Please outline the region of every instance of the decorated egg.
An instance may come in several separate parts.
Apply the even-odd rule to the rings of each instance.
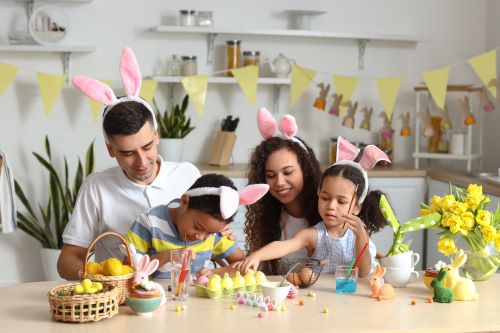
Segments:
[[[233,287],[236,288],[240,288],[245,286],[245,279],[241,275],[239,271],[237,271],[235,275],[232,280],[233,280]]]
[[[267,280],[266,275],[261,271],[257,271],[255,274],[256,283],[259,284],[263,283],[261,282],[266,282]]]
[[[221,276],[217,274],[214,274],[210,276],[210,279],[218,279],[216,280],[220,281],[222,280]]]
[[[307,285],[314,281],[316,278],[316,276],[311,269],[307,267],[303,267],[299,272],[299,276],[302,282],[302,283]]]
[[[222,289],[221,280],[220,280],[220,276],[219,276],[215,274],[210,279],[207,285],[207,288],[210,290],[214,291],[218,291]],[[217,276],[219,277],[219,278],[214,277]]]
[[[209,280],[209,278],[208,277],[204,275],[200,275],[196,280],[195,282],[196,284],[206,286],[208,284]]]
[[[296,286],[298,286],[302,285],[302,281],[298,272],[292,272],[288,274],[286,278],[289,282]]]
[[[230,290],[233,289],[233,280],[230,278],[228,273],[226,273],[225,272],[224,277],[221,282],[222,289]]]
[[[255,274],[253,270],[248,270],[248,272],[244,275],[245,285],[246,286],[254,286],[256,283]]]

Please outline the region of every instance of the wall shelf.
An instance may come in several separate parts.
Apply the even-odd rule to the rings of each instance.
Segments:
[[[70,74],[69,67],[70,69],[70,58],[73,53],[90,53],[95,51],[97,47],[91,46],[79,46],[57,45],[47,45],[49,46],[41,45],[0,45],[0,52],[36,52],[57,53],[61,53],[63,57],[63,72],[67,80]]]
[[[291,79],[287,78],[262,77],[257,80],[258,84],[266,85],[270,85],[274,86],[273,103],[273,112],[278,114],[279,110],[279,101],[282,87],[291,84]],[[160,83],[166,83],[169,85],[168,94],[168,102],[170,106],[174,105],[173,100],[173,96],[174,84],[180,83],[183,77],[175,76],[153,76],[152,79],[157,81]],[[237,84],[236,78],[232,77],[223,77],[213,76],[208,78],[208,83],[217,84]]]
[[[364,56],[366,45],[369,41],[400,42],[415,44],[416,43],[426,41],[426,37],[415,35],[389,34],[379,33],[350,33],[302,30],[280,29],[235,28],[227,27],[198,27],[170,26],[161,25],[152,28],[152,31],[163,33],[178,33],[207,34],[207,64],[212,64],[213,60],[213,52],[216,35],[247,35],[266,36],[283,37],[340,39],[356,40],[358,44],[358,65],[360,70],[364,70]]]
[[[467,171],[470,172],[472,168],[472,162],[477,161],[479,165],[479,169],[481,169],[481,161],[483,154],[483,140],[482,136],[483,130],[483,112],[474,99],[472,95],[482,90],[480,88],[469,85],[447,85],[447,93],[456,93],[469,96],[469,106],[471,113],[476,117],[476,125],[466,126],[466,138],[464,154],[438,153],[420,152],[420,134],[421,122],[420,117],[417,113],[415,120],[415,150],[413,154],[415,161],[415,169],[419,169],[419,159],[459,160],[466,161],[467,167]],[[413,87],[416,94],[416,109],[418,113],[422,109],[421,102],[421,94],[429,94],[428,88],[424,86]],[[478,136],[478,144],[473,146],[473,135]]]

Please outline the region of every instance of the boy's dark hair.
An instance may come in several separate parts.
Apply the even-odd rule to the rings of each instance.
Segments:
[[[364,223],[370,235],[378,231],[387,224],[386,220],[380,211],[379,204],[380,198],[384,193],[378,190],[369,190],[362,204],[362,208],[358,216]],[[322,175],[319,187],[321,189],[323,181],[326,177],[333,177],[335,176],[342,177],[349,180],[353,183],[358,186],[356,194],[358,198],[361,196],[366,185],[364,177],[360,170],[353,166],[339,164],[341,165],[334,165],[328,168]]]
[[[129,135],[136,134],[144,125],[148,120],[152,125],[154,124],[151,112],[141,103],[134,101],[126,101],[114,105],[106,114],[103,121],[103,127],[107,137],[110,138],[115,135]]]
[[[188,209],[195,209],[204,212],[221,221],[223,221],[227,224],[231,223],[236,213],[228,219],[224,219],[221,214],[220,207],[220,195],[203,195],[201,196],[197,196],[189,197]],[[217,188],[222,186],[226,186],[231,188],[237,190],[233,182],[226,176],[219,174],[215,174],[206,174],[197,179],[193,185],[188,190],[205,187],[213,187]]]

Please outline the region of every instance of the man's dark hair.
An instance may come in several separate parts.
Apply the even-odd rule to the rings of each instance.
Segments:
[[[103,123],[104,130],[108,138],[109,138],[115,135],[129,135],[136,134],[144,125],[148,120],[153,126],[153,115],[146,107],[146,106],[138,102],[132,101],[125,101],[112,106],[110,110],[106,114]]]

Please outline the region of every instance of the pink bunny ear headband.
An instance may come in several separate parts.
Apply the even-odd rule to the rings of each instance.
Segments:
[[[308,151],[304,143],[295,137],[298,130],[295,118],[291,115],[287,114],[283,116],[280,121],[279,125],[277,125],[276,121],[269,111],[265,108],[259,108],[257,115],[257,122],[259,131],[263,138],[266,139],[274,136],[274,134],[278,127],[284,138],[295,142],[299,144],[307,153]]]
[[[387,155],[377,147],[373,145],[369,145],[364,148],[363,153],[359,162],[354,162],[355,159],[359,154],[361,150],[357,147],[339,135],[337,143],[337,148],[336,163],[330,166],[329,168],[336,165],[349,165],[359,170],[362,174],[365,181],[365,185],[362,193],[358,200],[359,203],[362,203],[366,197],[368,190],[368,176],[366,171],[374,167],[378,162],[383,160],[389,162],[391,162]]]
[[[120,63],[120,73],[125,89],[126,97],[117,98],[112,89],[107,85],[95,79],[84,76],[75,76],[72,80],[73,85],[84,94],[91,99],[106,106],[103,113],[103,122],[107,113],[117,104],[129,101],[137,102],[145,106],[152,114],[154,128],[157,129],[157,123],[155,114],[150,105],[145,101],[139,97],[142,80],[140,69],[135,55],[131,49],[127,47],[122,52]],[[106,143],[110,143],[105,133],[103,130]]]
[[[228,219],[236,213],[239,205],[249,205],[254,203],[264,196],[269,189],[269,185],[265,184],[252,184],[238,191],[226,186],[217,187],[205,187],[195,188],[187,191],[185,194],[192,197],[207,195],[216,195],[220,196],[220,208],[221,214],[224,219]]]

